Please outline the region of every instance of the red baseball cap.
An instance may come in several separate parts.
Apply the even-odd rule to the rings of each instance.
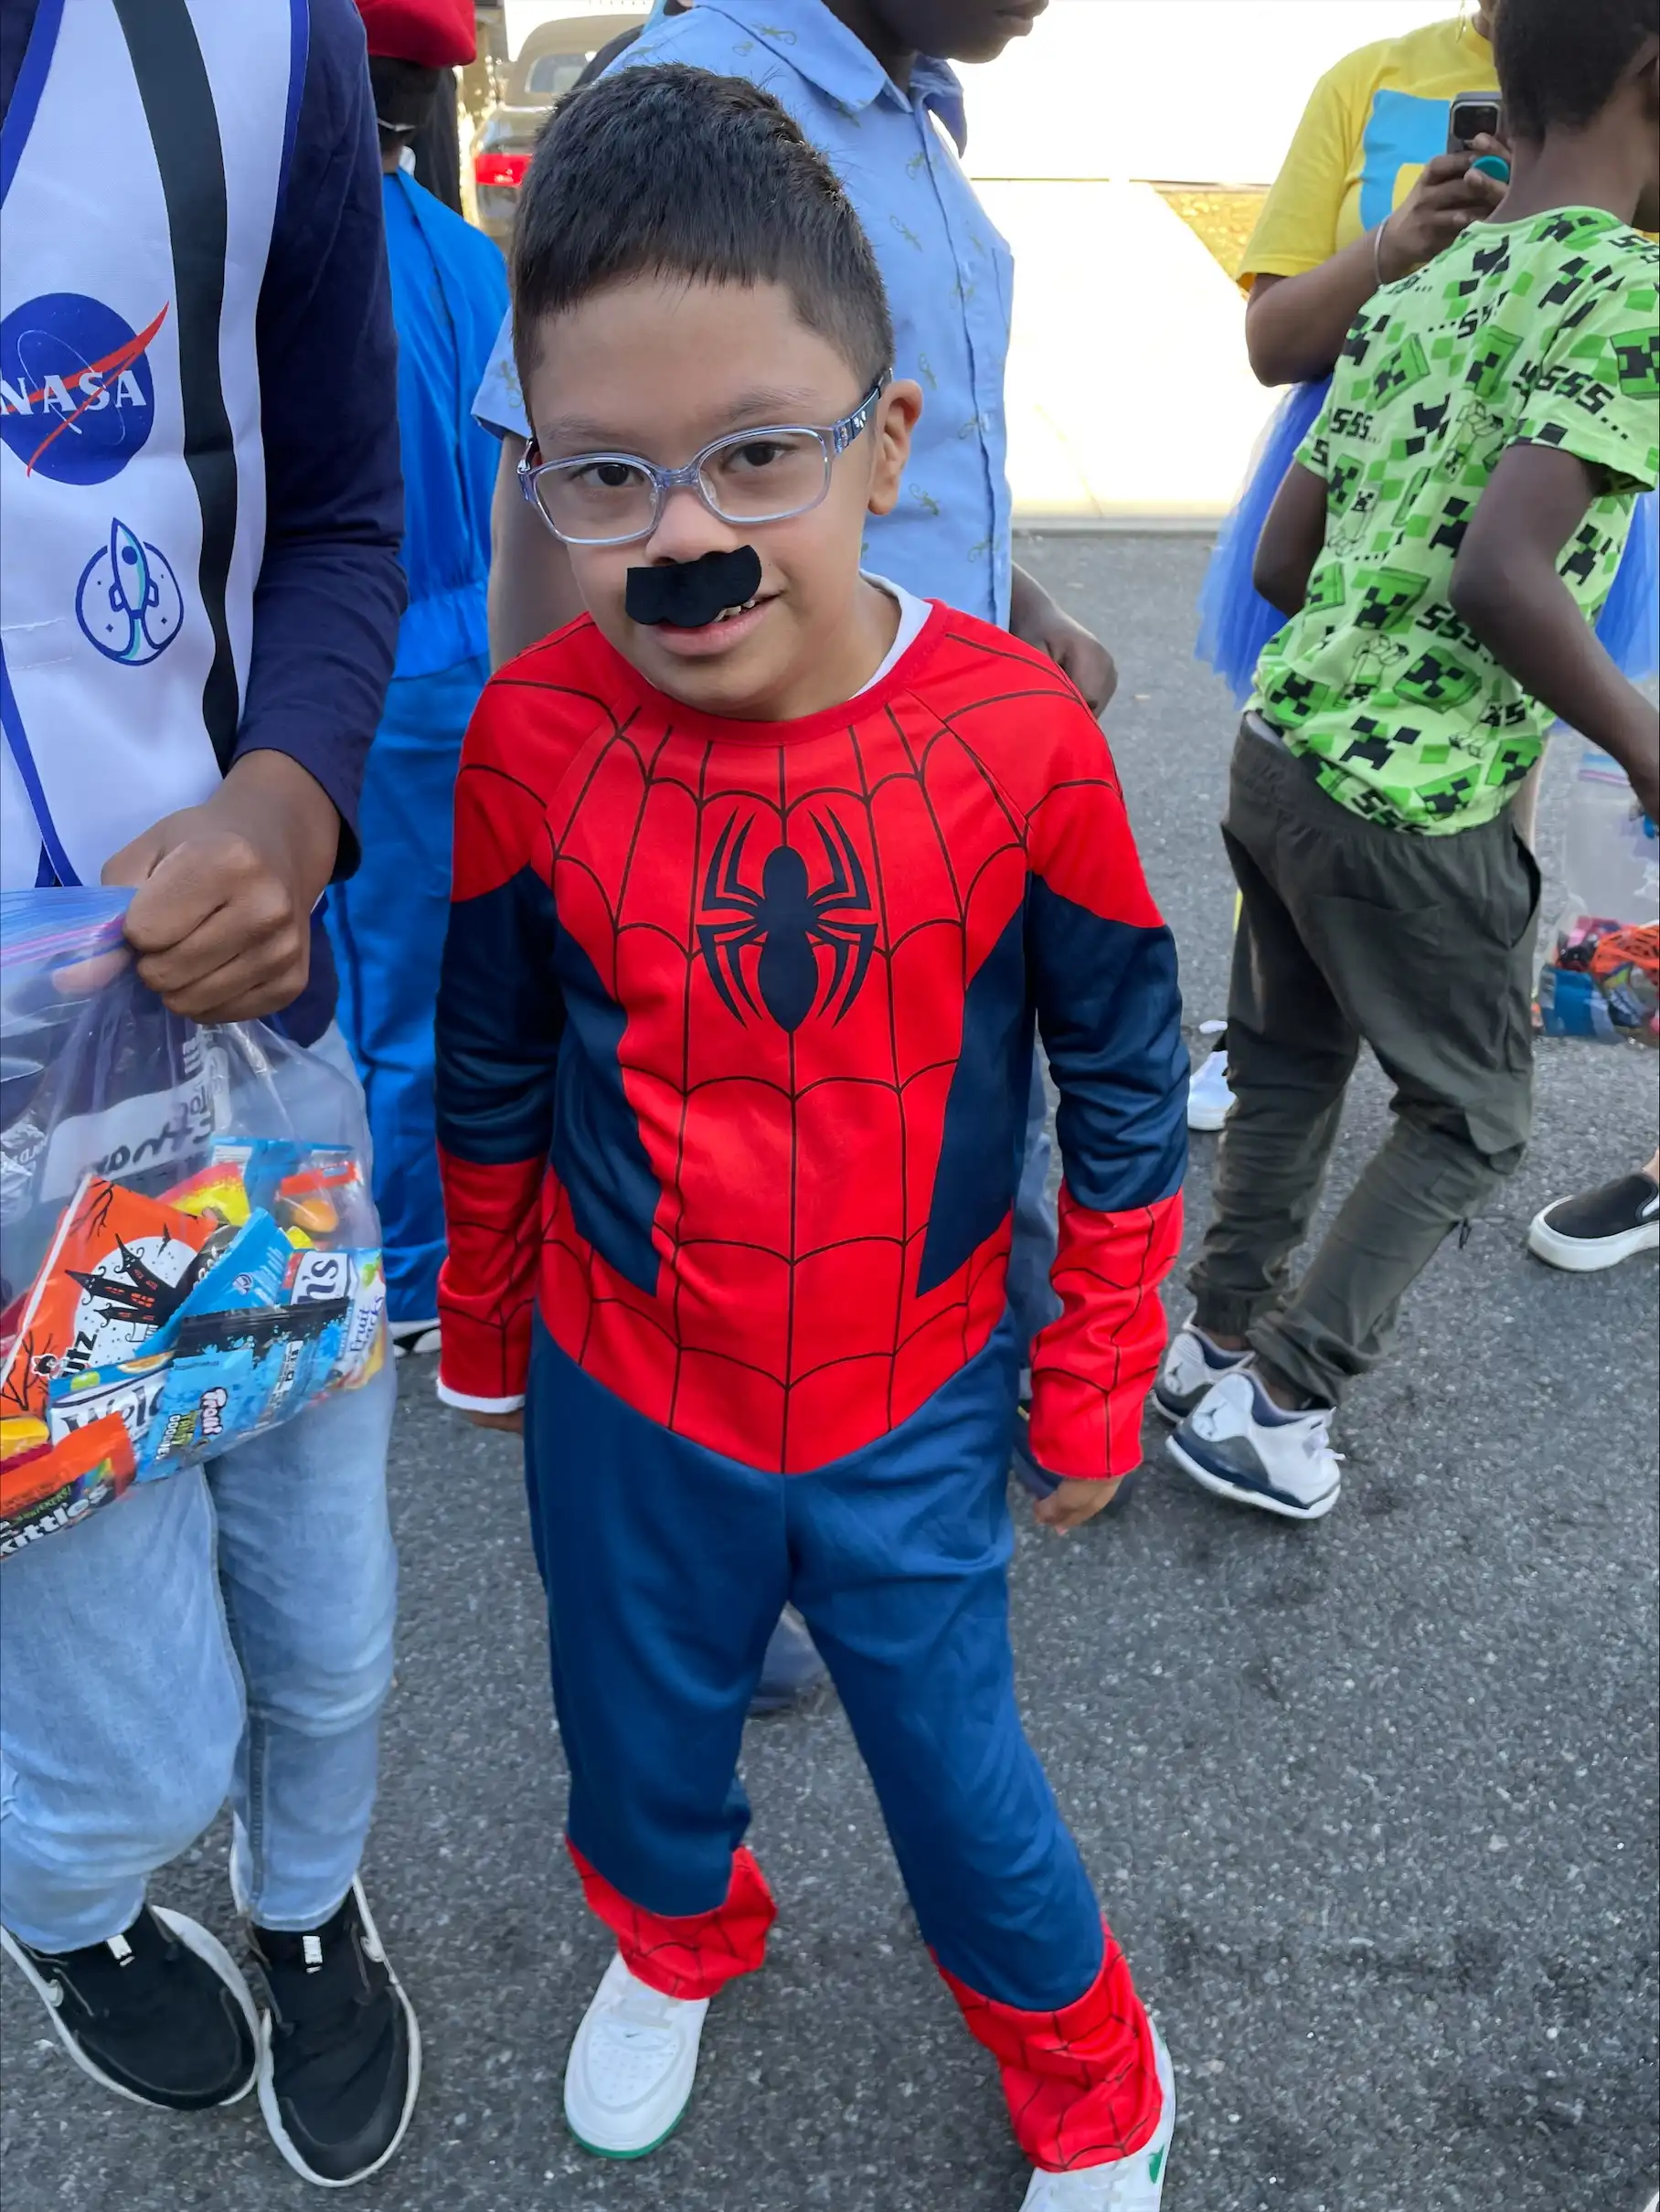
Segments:
[[[372,57],[400,59],[429,68],[447,68],[470,64],[476,55],[476,25],[474,0],[356,0],[366,27],[368,54]]]

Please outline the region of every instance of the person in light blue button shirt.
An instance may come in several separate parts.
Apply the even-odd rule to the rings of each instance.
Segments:
[[[896,374],[920,383],[925,397],[899,507],[869,522],[867,567],[924,598],[936,598],[1006,627],[1052,654],[1099,714],[1117,684],[1112,655],[1013,562],[1004,388],[1012,303],[1013,257],[981,205],[957,158],[967,142],[963,91],[948,61],[987,62],[1031,27],[1048,0],[697,0],[688,8],[660,5],[642,34],[610,67],[674,62],[755,81],[778,100],[838,172],[881,265],[896,332]],[[473,405],[475,418],[503,439],[494,511],[490,610],[491,654],[496,666],[583,610],[564,549],[519,492],[516,471],[531,434],[514,363],[507,318]],[[1008,1271],[1010,1312],[1025,1344],[1059,1311],[1048,1275],[1057,1245],[1042,1071],[1036,1064]],[[760,1696],[768,1708],[785,1702],[818,1672],[817,1655],[786,1614],[769,1648]]]
[[[926,399],[899,509],[869,527],[869,566],[921,596],[937,598],[1004,626],[1052,654],[1099,712],[1116,684],[1111,655],[1012,560],[1004,387],[1012,302],[1013,260],[958,161],[967,135],[963,88],[946,59],[988,61],[1037,20],[1048,0],[698,0],[688,9],[658,13],[613,68],[672,61],[753,80],[779,100],[837,170],[874,245],[889,293],[897,334],[896,374],[920,382]],[[580,610],[562,552],[519,495],[514,473],[529,433],[505,322],[474,405],[477,419],[505,439],[497,495],[491,608],[493,656],[498,664]]]

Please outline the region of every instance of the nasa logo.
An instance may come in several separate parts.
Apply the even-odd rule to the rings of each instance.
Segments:
[[[157,658],[177,633],[183,618],[182,595],[172,568],[157,547],[141,538],[117,517],[112,521],[109,541],[91,557],[81,574],[76,598],[76,616],[84,635],[101,654],[123,665],[141,666]]]
[[[43,295],[13,310],[0,324],[0,439],[25,464],[27,473],[67,484],[90,486],[118,474],[147,441],[154,417],[154,378],[145,354],[168,313],[166,305],[138,333],[110,307],[84,294],[61,292]]]

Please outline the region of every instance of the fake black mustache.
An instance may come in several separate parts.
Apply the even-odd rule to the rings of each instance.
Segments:
[[[727,552],[712,552],[694,561],[631,568],[626,573],[625,611],[632,622],[645,625],[668,624],[693,629],[713,622],[725,608],[742,606],[760,590],[763,566],[753,548],[746,545]]]

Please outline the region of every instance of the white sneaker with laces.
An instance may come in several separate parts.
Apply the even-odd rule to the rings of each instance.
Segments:
[[[1129,2158],[1065,2173],[1035,2172],[1021,2212],[1159,2212],[1176,2118],[1176,2103],[1173,2068],[1165,2042],[1155,2027],[1152,2028],[1163,2107],[1157,2127],[1149,2142]]]
[[[690,2099],[708,2000],[679,2000],[661,1994],[635,1977],[619,1953],[611,1962],[573,2041],[565,2074],[565,2117],[574,2137],[589,2152],[614,2159],[638,2158],[659,2146],[676,2127]]]
[[[1213,1050],[1190,1078],[1186,1119],[1190,1131],[1212,1133],[1220,1132],[1234,1101],[1228,1079],[1228,1058],[1225,1050]]]
[[[1165,1451],[1173,1462],[1211,1493],[1289,1519],[1314,1520],[1329,1513],[1339,1498],[1341,1457],[1330,1445],[1331,1407],[1293,1414],[1274,1405],[1254,1373],[1238,1370],[1218,1381],[1166,1441]]]
[[[1153,1392],[1155,1409],[1173,1423],[1181,1421],[1199,1404],[1214,1384],[1228,1374],[1248,1367],[1255,1356],[1250,1351],[1230,1352],[1219,1348],[1190,1318],[1171,1341]]]

